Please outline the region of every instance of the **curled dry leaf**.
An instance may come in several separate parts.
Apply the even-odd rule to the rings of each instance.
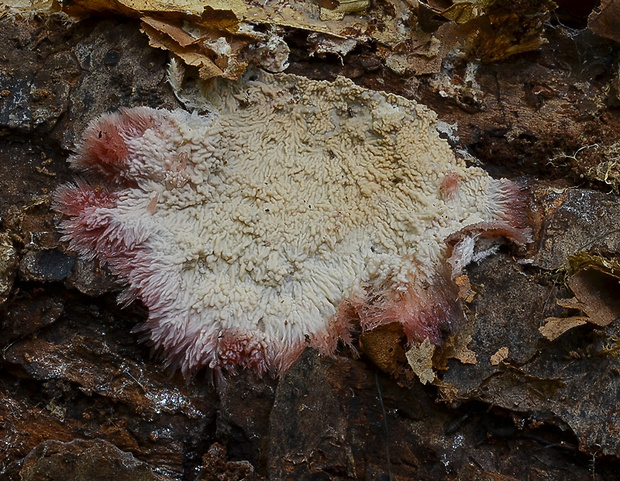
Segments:
[[[215,77],[220,77],[236,79],[245,69],[248,63],[240,60],[240,52],[253,40],[247,36],[236,36],[232,41],[223,36],[223,32],[210,28],[195,26],[189,32],[182,23],[172,20],[162,20],[147,16],[142,19],[142,31],[148,35],[150,46],[171,51],[183,60],[185,64],[197,67],[201,78],[205,80]]]
[[[370,5],[370,0],[322,0],[319,2],[320,8],[320,18],[323,20],[341,20],[348,14],[363,14]]]
[[[607,326],[620,316],[620,262],[615,259],[609,259],[602,256],[582,253],[570,258],[569,276],[567,283],[575,297],[568,299],[563,299],[556,301],[563,308],[580,310],[583,314],[566,318],[551,317],[546,319],[546,324],[538,330],[548,339],[553,340],[568,330],[586,323],[591,323],[601,327]]]
[[[288,46],[279,45],[276,51],[267,47],[285,43],[283,39],[274,43],[271,33],[274,29],[306,31],[314,48],[310,53],[328,53],[342,57],[360,43],[373,42],[377,48],[377,55],[388,68],[400,75],[417,75],[438,73],[450,52],[457,51],[474,60],[497,61],[518,53],[538,49],[544,42],[544,28],[549,12],[555,5],[552,1],[536,2],[519,1],[511,5],[495,0],[463,2],[414,2],[403,0],[385,0],[371,3],[367,0],[304,2],[283,2],[268,0],[260,3],[240,0],[229,2],[188,0],[184,1],[76,0],[64,3],[64,10],[71,15],[82,16],[105,11],[141,18],[144,22],[143,29],[150,38],[151,45],[172,51],[189,65],[197,66],[203,79],[219,76],[236,80],[249,63],[255,63],[272,72],[282,72],[288,64]],[[284,58],[275,63],[265,58],[265,53]],[[261,55],[251,56],[261,49]]]
[[[239,0],[228,2],[223,2],[216,0],[190,0],[181,2],[177,0],[152,1],[148,0],[76,0],[64,3],[63,8],[67,13],[77,16],[86,16],[104,11],[137,17],[148,15],[164,16],[168,18],[177,18],[181,16],[192,23],[199,19],[203,23],[217,21],[222,27],[223,19],[228,22],[227,28],[232,32],[236,29],[242,31],[253,25],[260,24],[304,30],[308,32],[318,32],[342,38],[357,38],[362,41],[371,39],[383,44],[393,45],[408,38],[413,30],[407,21],[414,13],[415,7],[405,0],[389,0],[378,2],[369,9],[369,0],[360,0],[308,2],[301,1],[285,2],[271,0],[256,2]]]

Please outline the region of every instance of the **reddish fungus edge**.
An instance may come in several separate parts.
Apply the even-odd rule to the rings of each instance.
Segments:
[[[496,210],[495,214],[500,220],[493,222],[483,222],[466,226],[446,239],[447,250],[445,263],[436,275],[426,283],[422,285],[415,281],[401,290],[389,289],[369,290],[362,296],[357,295],[343,302],[350,308],[341,312],[350,317],[348,320],[336,319],[341,324],[352,323],[355,318],[364,331],[370,331],[382,325],[398,322],[402,325],[409,344],[423,341],[428,338],[434,345],[442,345],[448,335],[456,331],[464,320],[464,313],[454,279],[462,274],[465,266],[470,263],[474,256],[475,245],[484,239],[507,240],[522,248],[531,242],[531,230],[526,221],[525,206],[528,193],[519,183],[503,179],[493,181],[490,195],[492,204]],[[442,194],[450,197],[458,192],[458,176],[447,174],[441,183]]]
[[[115,112],[103,114],[92,121],[84,131],[81,142],[77,147],[77,153],[69,159],[73,167],[84,172],[88,176],[98,178],[102,176],[110,182],[134,184],[124,174],[128,167],[128,162],[131,153],[129,144],[130,140],[141,136],[148,130],[161,123],[164,119],[160,111],[146,107],[122,108]]]

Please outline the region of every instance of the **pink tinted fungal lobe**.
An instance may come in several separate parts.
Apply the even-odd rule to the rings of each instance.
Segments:
[[[521,214],[523,194],[515,182],[494,179],[480,169],[465,166],[436,134],[434,113],[423,106],[397,96],[365,90],[342,78],[329,84],[290,75],[275,75],[253,72],[236,82],[218,80],[204,93],[208,116],[140,107],[102,115],[90,124],[70,161],[81,177],[57,190],[54,207],[66,216],[60,227],[71,248],[87,259],[102,259],[126,287],[121,300],[125,302],[138,298],[150,311],[143,329],[172,366],[187,375],[205,367],[223,374],[241,367],[274,374],[284,371],[308,345],[327,355],[333,354],[339,342],[349,343],[354,323],[369,331],[385,323],[400,322],[410,342],[430,341],[439,344],[462,315],[454,280],[468,263],[481,257],[503,236],[524,245],[529,239]],[[476,248],[482,239],[486,252]]]
[[[448,199],[454,198],[458,195],[458,191],[459,179],[458,174],[452,172],[448,172],[443,178],[440,185],[440,191],[443,196]]]

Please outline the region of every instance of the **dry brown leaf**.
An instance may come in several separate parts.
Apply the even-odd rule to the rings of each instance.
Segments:
[[[490,364],[494,366],[496,366],[503,362],[508,356],[509,354],[509,348],[505,346],[504,346],[494,353],[490,358]]]
[[[552,317],[545,318],[545,325],[539,328],[539,332],[546,338],[551,341],[552,341],[569,330],[587,323],[588,319],[587,317],[579,316],[575,316],[566,318]]]
[[[572,304],[584,312],[588,318],[588,321],[599,326],[607,326],[620,316],[620,298],[617,296],[620,291],[620,285],[617,277],[608,274],[597,269],[585,269],[571,276],[568,281],[568,285],[575,295],[576,301]],[[563,307],[570,307],[564,304]]]
[[[146,16],[142,20],[142,31],[148,35],[150,45],[157,48],[168,50],[175,54],[188,65],[198,67],[200,78],[204,80],[220,76],[231,79],[236,79],[243,73],[248,63],[242,60],[242,50],[250,44],[253,39],[248,35],[233,35],[212,26],[203,26],[199,24],[188,24],[177,19],[162,19]]]
[[[168,37],[179,46],[184,48],[197,43],[199,40],[188,33],[179,26],[173,24],[167,21],[163,21],[149,16],[145,16],[141,18],[142,22],[148,25],[153,29]]]
[[[603,327],[608,325],[620,317],[620,263],[617,259],[583,252],[570,257],[569,262],[567,285],[574,294],[574,298],[560,299],[556,301],[559,306],[580,311],[583,315],[561,318],[552,317],[545,320],[546,324],[538,330],[547,338],[553,340],[571,328],[588,323]]]
[[[421,343],[414,343],[406,353],[406,357],[409,364],[419,379],[424,384],[431,383],[437,378],[433,366],[433,357],[436,347],[427,338]]]
[[[452,358],[458,360],[464,364],[477,364],[477,354],[467,347],[472,340],[472,334],[465,331],[468,329],[462,329],[448,339],[442,352],[441,359],[434,364],[440,369],[447,369],[447,360]]]
[[[356,13],[360,14],[364,13],[370,4],[369,0],[340,0],[336,1],[328,0],[320,0],[320,16],[321,20],[342,20],[346,15]]]
[[[471,303],[474,299],[477,293],[472,289],[469,277],[465,274],[457,277],[455,281],[458,288],[458,297],[467,303]]]
[[[181,58],[185,64],[198,67],[200,72],[200,76],[205,80],[214,77],[223,75],[223,71],[206,55],[195,50],[181,47],[172,39],[161,32],[153,28],[150,25],[144,24],[142,30],[149,38],[149,44],[153,47],[171,51]]]
[[[377,327],[377,329],[360,334],[360,349],[383,371],[392,375],[397,372],[401,363],[404,363],[405,353],[403,347],[406,339],[401,323],[392,323]]]

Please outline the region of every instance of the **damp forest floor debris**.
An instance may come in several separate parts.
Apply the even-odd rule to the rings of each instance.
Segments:
[[[517,16],[505,2],[482,2],[479,10],[438,9],[433,2],[419,2],[423,29],[401,27],[428,33],[403,46],[367,31],[363,38],[353,31],[319,32],[293,25],[261,26],[238,40],[263,46],[256,56],[282,55],[272,69],[317,80],[348,79],[363,88],[402,95],[437,112],[438,130],[460,161],[495,177],[516,180],[528,188],[527,210],[533,240],[525,250],[504,244],[494,255],[472,264],[454,282],[465,313],[462,326],[439,350],[425,342],[409,347],[401,327],[391,323],[365,333],[353,331],[351,346],[341,345],[333,358],[307,348],[279,379],[245,370],[219,384],[200,373],[188,380],[178,373],[171,374],[134,327],[148,319],[148,310],[139,301],[120,307],[116,301],[123,288],[105,265],[76,256],[59,238],[60,215],[52,209],[53,193],[75,176],[66,161],[91,119],[115,107],[184,108],[166,78],[171,53],[192,29],[177,16],[159,18],[145,35],[140,15],[113,14],[70,21],[58,14],[15,15],[10,9],[0,10],[0,175],[0,475],[4,479],[92,479],[95,474],[118,480],[305,479],[474,479],[613,480],[620,467],[620,438],[618,412],[620,354],[619,259],[620,249],[617,167],[620,138],[620,47],[608,25],[619,3],[604,0],[598,10],[580,10],[571,1],[525,9],[528,44],[512,45],[510,29],[503,32],[502,42],[489,43],[495,32],[484,27]],[[237,74],[248,46],[235,43],[231,51],[213,42],[199,52],[218,67],[195,74],[197,83]],[[344,15],[365,15],[366,29],[373,10],[364,2],[353,2],[353,11],[345,14],[332,5],[329,23]],[[439,48],[446,37],[467,33],[479,43],[462,43],[458,51]],[[377,2],[405,9],[409,2]],[[217,29],[232,28],[222,14]],[[165,39],[178,41],[170,48],[161,48]]]

